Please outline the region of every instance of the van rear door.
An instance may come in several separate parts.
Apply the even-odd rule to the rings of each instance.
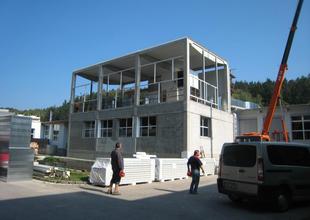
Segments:
[[[223,180],[223,188],[229,191],[234,191],[243,192],[249,194],[257,194],[257,163],[256,165],[257,157],[257,145],[253,143],[254,144],[242,143],[236,144],[226,144],[223,146],[222,157],[222,172],[221,177]]]

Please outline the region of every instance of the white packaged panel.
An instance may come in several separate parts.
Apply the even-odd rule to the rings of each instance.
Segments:
[[[201,158],[202,164],[203,162],[203,167],[205,171],[205,174],[208,175],[214,175],[215,173],[215,168],[216,162],[214,158]]]
[[[172,158],[166,159],[155,159],[156,161],[156,170],[155,179],[158,181],[168,180],[182,178],[186,178],[187,176],[187,159]]]
[[[121,184],[133,184],[147,182],[151,182],[155,180],[155,161],[152,159],[144,159],[128,158],[124,158],[124,165],[125,177],[121,179]],[[90,177],[90,183],[97,185],[103,185],[108,186],[112,177],[112,170],[110,160],[109,158],[97,158],[97,159],[92,167]]]

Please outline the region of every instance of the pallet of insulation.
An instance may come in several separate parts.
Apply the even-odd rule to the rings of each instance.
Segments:
[[[155,177],[156,181],[160,181],[162,182],[166,180],[171,180],[187,178],[187,159],[175,158],[167,158],[163,159],[157,158],[156,160],[155,158],[156,164],[156,168]]]
[[[138,183],[151,183],[155,178],[155,160],[151,159],[124,158],[124,170],[126,175],[121,180],[121,185],[128,184],[134,185]],[[107,158],[97,158],[91,169],[90,178],[90,183],[97,185],[108,186],[112,177],[111,159]]]
[[[216,162],[214,158],[201,158],[201,162],[203,163],[203,167],[205,171],[205,175],[214,175],[215,173],[215,168]]]

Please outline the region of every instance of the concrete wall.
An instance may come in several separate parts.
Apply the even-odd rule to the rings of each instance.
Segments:
[[[213,157],[217,159],[220,153],[222,146],[225,142],[233,142],[233,114],[219,110],[211,107],[194,102],[189,102],[189,110],[187,114],[189,118],[190,123],[188,129],[188,134],[189,144],[188,149],[190,155],[196,149],[200,150],[200,146],[203,146],[204,151],[207,157],[211,157],[211,146],[213,149]],[[212,118],[211,121],[211,137],[204,137],[200,136],[200,116]]]
[[[32,119],[31,125],[31,129],[34,129],[33,138],[40,138],[41,132],[41,125],[40,118],[38,117],[31,117]]]
[[[181,157],[181,151],[185,148],[184,139],[184,127],[183,122],[185,113],[184,112],[184,106],[183,102],[175,102],[173,103],[164,103],[160,104],[139,106],[137,109],[137,114],[139,117],[150,116],[156,116],[157,120],[157,135],[154,137],[130,137],[119,137],[118,132],[119,128],[118,119],[123,118],[132,118],[134,112],[133,108],[114,109],[87,113],[79,113],[71,114],[71,123],[70,148],[68,151],[68,156],[89,159],[95,159],[96,157],[109,156],[111,151],[113,150],[116,142],[121,142],[123,145],[123,152],[125,156],[132,156],[137,151],[141,151],[156,155],[159,157]],[[113,126],[112,137],[102,138],[83,138],[82,133],[84,121],[91,120],[97,120],[97,125],[99,120],[105,120],[108,119],[113,119]]]

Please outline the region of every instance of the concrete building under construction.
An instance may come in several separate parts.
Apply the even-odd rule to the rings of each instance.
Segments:
[[[231,112],[230,76],[228,63],[222,58],[189,38],[184,38],[175,41],[136,52],[117,58],[99,63],[74,71],[72,75],[71,92],[71,104],[69,120],[68,156],[89,159],[109,155],[116,142],[122,142],[124,147],[123,151],[126,156],[131,156],[136,152],[144,152],[162,157],[186,157],[196,149],[203,150],[207,157],[213,157],[217,158],[223,143],[233,141],[233,116]]]

